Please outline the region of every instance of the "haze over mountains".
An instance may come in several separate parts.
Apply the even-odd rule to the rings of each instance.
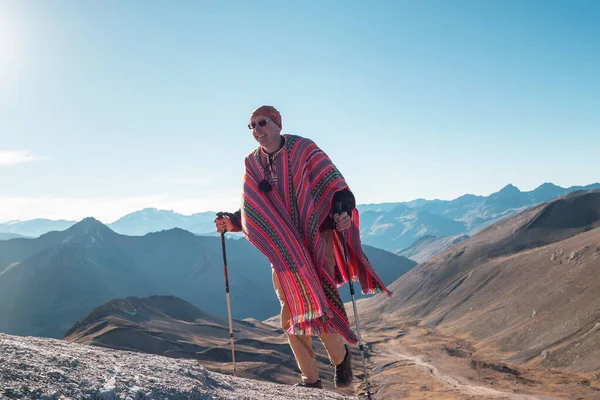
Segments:
[[[359,205],[358,207],[361,212],[361,233],[364,243],[396,253],[400,253],[419,239],[426,236],[441,237],[472,235],[492,223],[527,208],[576,190],[591,190],[600,188],[600,182],[582,187],[578,186],[563,188],[550,183],[545,183],[534,190],[524,193],[510,183],[499,191],[488,196],[465,195],[450,201],[420,199],[405,203],[394,203]]]
[[[0,242],[0,332],[25,335],[60,337],[77,321],[83,318],[93,309],[113,299],[132,296],[173,295],[215,314],[226,315],[225,288],[223,274],[223,262],[220,238],[199,236],[178,228],[140,236],[120,235],[93,218],[87,218],[65,230],[47,233],[36,239],[13,239]],[[246,240],[227,240],[226,244],[233,316],[237,318],[252,317],[264,320],[280,312],[280,305],[273,291],[270,265],[267,259]],[[385,283],[389,284],[415,265],[414,261],[365,245],[365,252],[372,260]],[[348,290],[341,290],[342,298],[349,300]]]
[[[187,216],[175,212],[171,210],[160,210],[153,208],[147,208],[126,215],[118,220],[106,225],[115,232],[126,235],[140,236],[148,233],[177,228],[183,229],[197,234],[214,235],[215,230],[214,221],[216,213],[211,211],[198,213]],[[24,221],[11,221],[0,223],[0,232],[30,237],[36,237],[51,231],[62,231],[77,223],[77,221],[40,219]]]
[[[43,234],[52,231],[59,231],[67,229],[76,223],[76,221],[60,220],[52,220],[41,218],[31,220],[23,221],[16,220],[0,223],[0,231],[2,235],[0,239],[9,239],[14,237],[10,237],[7,235],[19,235],[16,237],[38,237]]]
[[[465,195],[451,201],[418,199],[413,201],[400,203],[364,204],[357,206],[361,213],[361,233],[363,242],[368,245],[403,255],[419,262],[451,245],[456,240],[475,233],[492,223],[526,208],[555,198],[566,193],[578,190],[589,190],[600,188],[600,183],[563,188],[550,183],[545,183],[534,190],[527,192],[522,192],[513,185],[508,185],[499,191],[488,196]],[[186,216],[170,210],[158,210],[151,207],[127,215],[108,225],[115,232],[126,235],[143,235],[147,233],[179,228],[201,235],[215,236],[214,223],[215,213],[211,211]],[[75,221],[54,221],[40,219],[28,221],[16,221],[0,223],[0,240],[5,239],[8,234],[32,237],[54,230],[63,230],[73,225]],[[230,234],[230,238],[240,238],[241,234]],[[419,242],[422,238],[427,241]]]
[[[0,240],[5,240],[17,238],[24,238],[25,236],[13,233],[0,233]]]

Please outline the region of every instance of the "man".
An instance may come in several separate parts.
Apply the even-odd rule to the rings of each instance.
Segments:
[[[268,258],[272,266],[274,288],[281,304],[281,323],[302,375],[302,380],[297,386],[322,388],[311,335],[318,335],[324,346],[335,369],[334,383],[336,388],[350,386],[352,379],[351,355],[345,341],[355,344],[358,340],[351,328],[337,286],[358,277],[364,293],[389,292],[385,287],[362,251],[359,232],[359,217],[354,197],[344,179],[327,155],[309,139],[287,134],[281,135],[282,122],[280,113],[273,106],[261,106],[252,112],[248,126],[259,144],[258,148],[246,157],[242,208],[229,218],[216,218],[215,223],[218,232],[243,231],[245,237]],[[344,267],[344,255],[340,232],[347,231],[350,277]],[[341,203],[342,213],[333,213],[336,203]]]

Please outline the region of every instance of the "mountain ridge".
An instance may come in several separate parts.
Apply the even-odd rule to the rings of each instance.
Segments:
[[[570,193],[550,202],[540,204],[490,226],[471,237],[431,257],[401,277],[389,287],[396,295],[390,299],[366,299],[361,304],[363,314],[372,315],[387,314],[393,321],[410,321],[419,326],[434,328],[454,337],[469,337],[475,342],[474,347],[505,361],[547,368],[559,367],[571,371],[586,371],[600,369],[600,348],[594,345],[593,327],[600,321],[600,301],[595,294],[600,290],[600,190]]]
[[[112,299],[131,296],[174,295],[197,306],[220,315],[227,314],[224,290],[222,245],[221,238],[195,235],[183,229],[175,228],[140,236],[130,236],[118,234],[94,218],[87,218],[63,231],[53,231],[34,239],[16,239],[0,242],[0,331],[19,334],[58,337],[95,307]],[[260,320],[271,317],[281,310],[273,290],[270,263],[257,249],[245,240],[227,240],[226,244],[233,318],[253,317]],[[390,283],[415,265],[414,261],[365,245],[363,249],[386,284]],[[341,288],[340,293],[344,302],[349,300],[348,290]],[[357,284],[357,298],[364,297]]]
[[[178,213],[173,210],[160,209],[148,207],[141,210],[131,212],[106,225],[117,233],[137,236],[152,232],[178,227],[196,234],[209,235],[214,233],[214,226],[212,222],[217,214],[212,211],[200,212],[187,215]],[[358,205],[359,212],[366,211],[389,212],[401,205],[414,209],[418,209],[426,205],[425,210],[429,207],[435,209],[450,204],[458,205],[482,200],[507,190],[511,187],[517,189],[520,193],[533,198],[536,203],[545,201],[570,191],[600,188],[600,182],[584,186],[573,186],[564,188],[549,182],[545,182],[533,190],[523,192],[511,184],[488,196],[465,194],[451,200],[427,199],[417,199],[407,202],[368,203]],[[54,230],[64,230],[79,221],[53,220],[39,218],[25,221],[14,220],[0,223],[0,234],[8,233],[31,237],[38,237],[42,234]]]

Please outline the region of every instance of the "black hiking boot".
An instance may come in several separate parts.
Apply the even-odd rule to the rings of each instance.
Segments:
[[[336,388],[342,388],[347,387],[351,384],[353,377],[351,362],[351,354],[349,350],[347,345],[345,345],[346,351],[346,355],[344,359],[340,364],[335,366],[334,384]]]
[[[321,379],[319,379],[313,383],[308,383],[303,381],[294,385],[294,386],[301,387],[314,388],[318,389],[322,389],[322,383]]]

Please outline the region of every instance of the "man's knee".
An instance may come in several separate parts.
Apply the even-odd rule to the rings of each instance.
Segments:
[[[281,319],[280,324],[285,334],[289,328],[290,328],[291,324],[289,317],[290,316],[285,316],[285,318],[282,312],[281,317]]]

